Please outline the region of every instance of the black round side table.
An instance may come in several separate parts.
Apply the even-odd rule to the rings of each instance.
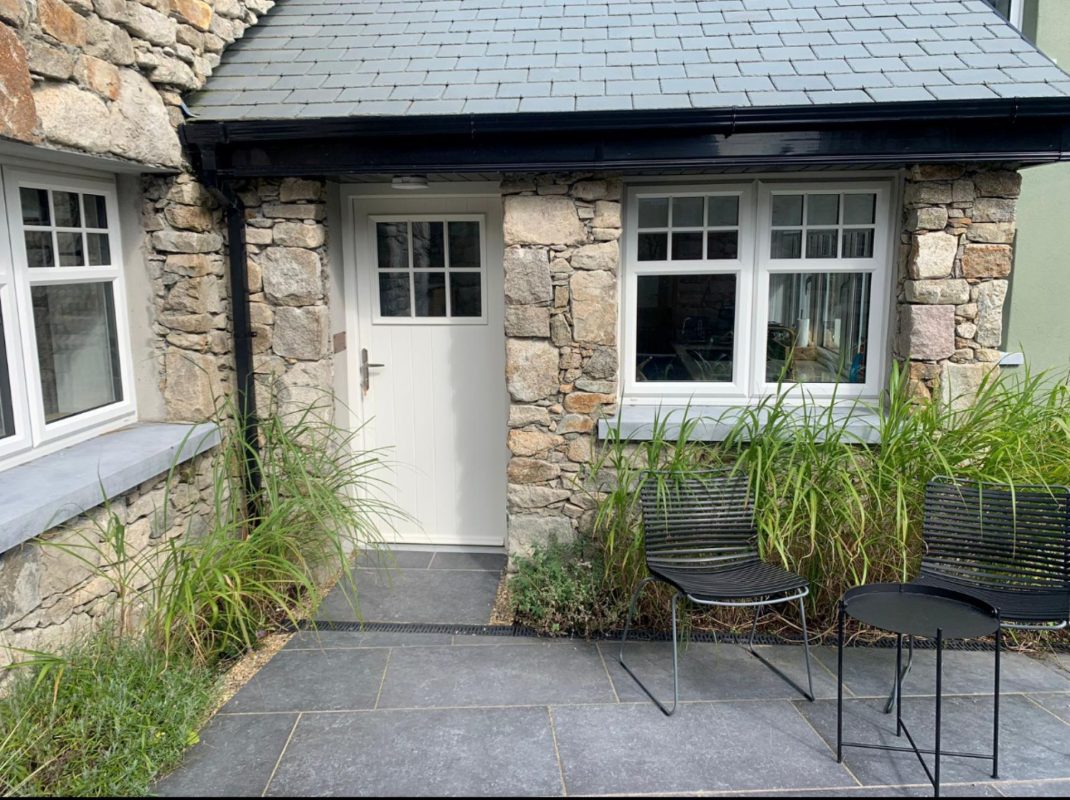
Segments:
[[[992,760],[992,778],[998,778],[999,703],[1001,639],[999,613],[994,607],[969,595],[937,587],[909,584],[884,583],[861,586],[847,591],[840,600],[838,624],[837,760],[842,763],[844,747],[910,752],[916,755],[932,785],[936,797],[940,797],[940,765],[942,756]],[[848,616],[866,625],[896,634],[896,736],[906,735],[910,747],[843,741],[843,665],[845,620]],[[993,746],[991,754],[941,751],[942,673],[942,656],[944,640],[972,638],[995,634],[995,660]],[[904,635],[935,639],[936,650],[935,740],[933,749],[920,749],[902,719],[902,643]],[[931,770],[925,759],[926,754],[933,756],[934,764]]]

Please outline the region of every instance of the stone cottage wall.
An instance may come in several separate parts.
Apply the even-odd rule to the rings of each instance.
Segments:
[[[1022,177],[1013,169],[980,165],[928,165],[911,168],[905,186],[897,300],[898,332],[894,354],[908,364],[912,389],[916,396],[928,397],[939,390],[946,399],[964,403],[999,359],[1003,332],[1003,309],[1012,268],[1015,230],[1015,208]]]
[[[0,669],[18,656],[8,648],[50,651],[92,630],[114,606],[114,585],[70,552],[65,552],[58,547],[31,542],[0,555]],[[126,528],[126,545],[132,558],[138,559],[157,550],[165,542],[189,532],[195,534],[207,525],[213,499],[211,455],[205,454],[181,466],[174,489],[166,491],[165,476],[156,477],[133,490],[50,531],[45,538],[53,545],[69,546],[98,566],[101,559],[86,547],[87,542],[100,542],[112,513]]]
[[[507,178],[502,185],[504,207],[506,368],[510,403],[508,442],[511,455],[508,466],[508,542],[511,553],[528,552],[532,543],[554,537],[564,541],[591,524],[591,502],[576,480],[583,466],[591,461],[598,417],[616,413],[618,360],[617,327],[621,180],[611,177],[580,175],[542,175]]]

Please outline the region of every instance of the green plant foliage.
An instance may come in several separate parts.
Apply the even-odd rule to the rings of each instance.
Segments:
[[[166,658],[152,643],[137,637],[123,638],[102,634],[59,655],[36,654],[12,668],[16,673],[0,706],[0,796],[144,796],[155,775],[176,765],[185,749],[197,740],[197,731],[213,700],[216,680],[213,672],[185,657]]]
[[[612,431],[592,467],[591,486],[597,505],[592,544],[601,550],[602,571],[599,602],[602,609],[623,609],[634,586],[645,573],[637,490],[647,481],[658,481],[662,496],[675,480],[699,476],[713,467],[744,471],[750,478],[755,497],[759,544],[764,556],[806,576],[811,582],[811,603],[818,625],[830,624],[835,601],[846,588],[865,582],[907,580],[916,572],[920,551],[923,495],[926,482],[939,474],[1016,484],[1070,485],[1070,392],[1064,378],[1028,374],[994,375],[983,383],[973,404],[950,404],[938,399],[920,402],[912,397],[904,374],[894,370],[883,402],[872,407],[857,401],[817,404],[784,391],[722,420],[701,419],[686,409],[658,415],[648,436],[634,441]],[[665,591],[652,591],[644,594],[639,610],[639,624],[664,625],[668,614]],[[844,415],[873,414],[880,421],[873,441],[842,423]],[[730,431],[723,441],[713,444],[698,441],[699,426],[726,423]],[[606,616],[604,628],[618,627],[623,617]]]

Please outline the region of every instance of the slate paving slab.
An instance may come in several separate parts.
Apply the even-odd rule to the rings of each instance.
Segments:
[[[1070,726],[1070,694],[1038,694],[1036,695],[1030,695],[1030,699],[1038,704],[1048,711],[1061,719]],[[1066,732],[1070,735],[1070,729]]]
[[[461,709],[303,715],[268,791],[271,796],[335,795],[340,796],[404,796],[451,795],[472,796],[560,795],[563,789],[546,708],[513,708],[509,709]]]
[[[1000,778],[1008,780],[1070,778],[1070,727],[1023,696],[1009,695],[1001,699]],[[943,749],[986,754],[992,750],[992,698],[961,696],[944,697]],[[912,753],[894,753],[848,748],[844,752],[846,765],[863,784],[880,785],[915,784],[924,779],[920,766]],[[883,702],[877,699],[844,700],[844,740],[906,746],[905,739],[896,737],[894,716],[882,714]],[[932,698],[911,698],[904,696],[904,718],[920,747],[931,747],[933,741],[934,703]],[[835,747],[836,701],[819,701],[813,704],[797,703],[798,708],[831,747]],[[969,759],[944,758],[941,763],[944,779],[950,782],[981,781],[990,776],[991,762]]]
[[[543,705],[558,703],[602,703],[615,701],[613,690],[595,647],[591,644],[562,641],[533,645],[463,646],[394,649],[384,680],[379,703],[379,708],[414,708],[437,707]]]
[[[801,696],[797,691],[740,646],[728,644],[694,643],[679,651],[680,700],[781,699],[793,699]],[[672,701],[672,645],[668,642],[637,642],[626,644],[625,662],[666,705]],[[621,702],[646,700],[646,696],[618,662],[619,644],[602,641],[599,645]],[[807,686],[802,646],[766,646],[758,649],[762,654],[801,686]],[[815,697],[835,697],[835,682],[826,669],[813,660],[812,665]]]
[[[849,788],[831,787],[813,790],[765,791],[763,795],[773,797],[920,797],[933,797],[933,790],[930,784],[919,784],[911,786]],[[941,795],[948,797],[1003,797],[998,787],[992,783],[979,783],[953,784],[941,783]],[[727,797],[753,796],[753,793],[726,792],[728,793],[713,793],[712,796]]]
[[[1004,797],[1063,797],[1070,796],[1070,781],[1066,780],[1007,782],[998,784],[998,789]]]
[[[847,647],[844,652],[844,684],[856,696],[871,697],[887,696],[892,686],[895,669],[895,648]],[[1064,673],[1049,662],[1018,653],[1003,652],[1001,668],[1001,690],[1002,694],[1041,692],[1070,692],[1070,673]],[[944,694],[992,694],[994,670],[994,652],[945,650],[943,672]],[[935,650],[915,650],[913,666],[903,684],[904,696],[935,694]],[[811,651],[834,676],[837,668],[836,647],[819,647]],[[904,645],[904,664],[907,657]]]
[[[436,552],[429,565],[429,569],[438,570],[446,569],[453,570],[475,570],[490,571],[498,573],[506,567],[507,561],[506,555],[481,553],[447,552]]]
[[[354,565],[361,568],[386,569],[427,569],[436,553],[429,551],[399,550],[382,549],[380,550],[364,550],[357,554]]]
[[[390,651],[386,649],[318,650],[284,650],[278,653],[221,709],[221,713],[367,709],[374,707]]]
[[[164,796],[234,797],[260,796],[266,786],[299,715],[295,714],[218,715],[200,732],[200,741],[186,755],[182,766],[156,784],[153,793]]]
[[[666,793],[729,790],[764,790],[782,788],[820,788],[857,785],[846,770],[836,764],[829,750],[787,700],[685,704],[669,719],[649,703],[636,704],[554,707],[552,712],[566,786],[570,794]]]

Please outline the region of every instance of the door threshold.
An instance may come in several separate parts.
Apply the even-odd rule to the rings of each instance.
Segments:
[[[486,554],[507,555],[506,546],[438,544],[415,544],[383,543],[380,547],[385,550],[394,551],[429,552]]]

